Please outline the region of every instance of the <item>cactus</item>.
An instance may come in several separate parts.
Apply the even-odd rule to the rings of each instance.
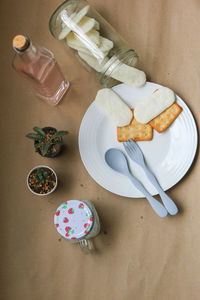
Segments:
[[[50,149],[51,149],[53,145],[63,145],[62,135],[63,136],[69,133],[66,131],[58,131],[52,134],[47,133],[46,134],[44,130],[38,127],[34,127],[33,130],[37,133],[28,133],[26,136],[26,137],[35,141],[35,147],[37,152],[41,152],[41,156],[45,156]]]
[[[37,170],[37,175],[35,176],[35,180],[39,183],[45,183],[47,176],[47,172],[42,170],[43,169],[39,168]]]

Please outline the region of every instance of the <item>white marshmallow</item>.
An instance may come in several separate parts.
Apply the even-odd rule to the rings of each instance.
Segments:
[[[95,27],[96,21],[94,18],[90,18],[86,16],[84,16],[78,24],[78,25],[84,33],[86,33],[90,31],[90,30],[94,28],[94,29],[97,29],[93,27]]]
[[[134,116],[137,121],[144,124],[148,123],[150,121],[157,116],[166,109],[173,104],[175,100],[175,96],[174,92],[170,89],[166,87],[163,87],[151,95],[147,98],[143,100],[135,107],[134,112]]]
[[[100,64],[97,59],[93,56],[92,56],[84,51],[87,50],[87,49],[84,50],[79,50],[78,53],[81,58],[91,67],[98,72],[101,72],[104,66],[108,60],[108,59],[106,56],[104,59]]]
[[[112,72],[111,77],[128,85],[135,87],[139,87],[143,86],[146,82],[146,74],[142,71],[141,71],[134,67],[129,66],[125,64],[121,64]]]
[[[62,15],[63,13],[63,15],[67,13],[66,11],[63,11],[60,13],[62,21],[66,25],[60,33],[58,37],[59,40],[61,40],[65,38],[71,31],[73,29],[69,28],[71,27],[70,23],[75,24],[79,23],[84,16],[88,13],[89,9],[90,6],[88,5],[84,7],[78,12],[78,13],[69,17],[69,20],[67,19],[69,23],[67,27],[67,25],[66,22],[63,21],[63,17],[65,19]]]
[[[101,36],[100,37],[100,44],[99,49],[104,53],[107,55],[109,51],[113,48],[114,45],[112,41],[108,39]]]
[[[100,109],[114,122],[116,126],[124,126],[128,125],[131,121],[132,117],[132,112],[131,110],[123,100],[114,92],[110,89],[106,88],[99,90],[96,96],[95,102]]]

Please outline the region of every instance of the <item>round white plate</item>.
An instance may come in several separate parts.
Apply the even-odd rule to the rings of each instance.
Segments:
[[[177,95],[177,103],[184,109],[181,113],[168,129],[164,132],[160,134],[153,130],[153,139],[150,141],[143,141],[138,143],[144,155],[148,165],[155,175],[164,190],[167,190],[181,180],[188,170],[194,159],[197,147],[197,128],[193,117],[188,107],[181,98]],[[83,118],[80,128],[79,135],[79,150],[84,165],[91,177],[100,185],[111,192],[122,196],[136,198],[143,197],[142,193],[135,188],[128,178],[123,175],[112,170],[106,163],[104,157],[106,151],[110,148],[117,148],[125,152],[122,143],[117,142],[116,131],[116,127],[108,117],[93,102],[89,107]],[[132,109],[141,100],[147,97],[156,89],[161,87],[160,85],[148,82],[143,88],[133,88],[122,83],[112,88]],[[147,178],[142,168],[128,158],[130,168],[132,172],[144,185],[152,195],[156,195],[157,191]]]

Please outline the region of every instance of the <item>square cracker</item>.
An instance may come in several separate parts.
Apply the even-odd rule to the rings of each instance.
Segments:
[[[148,124],[142,124],[138,122],[134,119],[134,111],[132,108],[133,116],[132,120],[129,125],[121,127],[117,127],[117,138],[119,142],[124,142],[130,139],[132,139],[135,141],[148,141],[152,139],[152,127]]]
[[[149,122],[149,123],[157,132],[161,133],[167,129],[180,113],[182,110],[182,109],[177,103],[173,103],[173,104],[160,114]]]

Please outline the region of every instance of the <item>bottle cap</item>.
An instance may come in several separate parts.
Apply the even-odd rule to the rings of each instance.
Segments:
[[[25,49],[26,49],[29,44],[28,39],[23,35],[18,35],[14,37],[13,40],[12,45],[13,43],[13,48],[17,49],[17,50],[21,51]]]
[[[69,200],[60,205],[56,211],[54,218],[54,223],[59,234],[66,239],[71,240],[81,239],[82,238],[88,234],[92,228],[93,224],[93,216],[92,212],[85,202],[78,200]]]

